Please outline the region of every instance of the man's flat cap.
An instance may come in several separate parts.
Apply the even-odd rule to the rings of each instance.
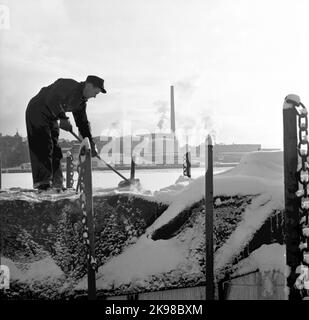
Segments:
[[[100,88],[102,93],[106,93],[106,90],[104,88],[104,80],[102,78],[92,75],[88,75],[87,80],[86,78],[86,82],[93,84],[94,86]]]

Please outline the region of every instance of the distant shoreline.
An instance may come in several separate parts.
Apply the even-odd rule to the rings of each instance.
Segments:
[[[182,169],[184,165],[180,164],[178,165],[174,165],[170,164],[172,165],[136,165],[135,170],[142,170],[161,169]],[[2,173],[30,173],[32,169],[21,169],[13,168],[15,169],[6,168],[2,168]],[[238,165],[238,163],[215,163],[213,168],[230,167],[234,167]],[[125,170],[130,170],[130,166],[122,166],[112,165],[115,169],[120,171]],[[93,171],[107,171],[111,170],[107,167],[102,167],[98,168],[93,168]],[[191,169],[192,168],[201,168],[204,166],[196,165],[192,165]],[[63,169],[63,173],[67,170]]]

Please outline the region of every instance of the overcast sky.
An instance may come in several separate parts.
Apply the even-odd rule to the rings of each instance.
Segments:
[[[10,30],[0,30],[0,132],[13,135],[17,130],[26,137],[24,114],[28,101],[43,87],[62,77],[83,81],[89,73],[105,78],[106,95],[101,94],[88,102],[88,117],[92,125],[93,134],[98,135],[115,126],[128,128],[132,123],[132,130],[157,130],[160,118],[167,119],[164,127],[168,127],[170,85],[175,85],[176,128],[184,129],[200,128],[203,136],[205,131],[213,132],[217,143],[261,143],[263,147],[282,147],[282,108],[284,97],[290,93],[298,94],[305,105],[309,103],[309,2],[305,0],[196,0],[192,1],[182,0],[49,0],[2,0],[0,4],[7,5],[10,11]],[[62,132],[61,137],[70,137]]]

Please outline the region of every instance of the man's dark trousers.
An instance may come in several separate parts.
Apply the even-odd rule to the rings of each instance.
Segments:
[[[63,187],[63,177],[61,167],[62,152],[58,142],[59,134],[59,128],[57,120],[53,119],[48,110],[41,99],[35,96],[29,103],[26,110],[26,124],[32,171],[33,183],[33,188],[39,188],[47,185],[59,188]]]

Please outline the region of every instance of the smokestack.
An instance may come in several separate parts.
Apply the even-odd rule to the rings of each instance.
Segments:
[[[175,87],[171,86],[171,117],[170,115],[171,121],[171,133],[175,133],[175,116],[174,99],[174,88]]]

